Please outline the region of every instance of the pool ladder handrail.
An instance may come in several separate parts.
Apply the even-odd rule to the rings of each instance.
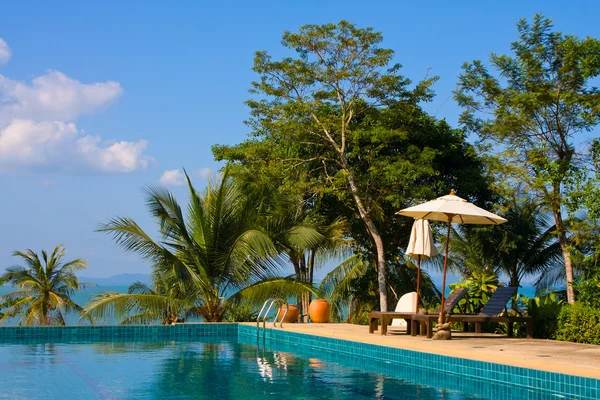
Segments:
[[[263,334],[265,333],[266,325],[266,321],[270,312],[272,308],[275,303],[281,302],[286,305],[286,309],[280,321],[279,327],[283,329],[283,322],[289,310],[289,306],[288,302],[284,299],[280,298],[268,298],[264,303],[257,317],[257,337],[259,333],[261,315],[262,316],[263,328]],[[279,312],[274,316],[273,327],[277,327],[277,321]],[[268,303],[269,305],[266,311],[263,316],[263,312],[267,306]]]

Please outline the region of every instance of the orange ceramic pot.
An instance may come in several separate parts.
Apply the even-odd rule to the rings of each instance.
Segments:
[[[330,305],[327,300],[319,299],[315,299],[310,303],[309,310],[309,314],[310,320],[314,323],[326,323],[329,321],[330,313]]]
[[[283,317],[285,315],[285,319],[282,322],[286,323],[290,323],[297,322],[300,315],[300,309],[295,305],[291,305],[290,303],[289,308],[287,314],[285,314],[286,308],[283,304],[280,308],[277,317],[280,321]]]

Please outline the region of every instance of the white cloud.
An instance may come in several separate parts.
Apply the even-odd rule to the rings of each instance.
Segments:
[[[57,120],[68,121],[74,120],[82,114],[88,114],[99,110],[108,105],[120,97],[123,91],[119,83],[111,81],[100,83],[85,84],[73,79],[58,71],[50,71],[45,75],[35,78],[30,85],[0,75],[0,96],[3,100],[0,104],[0,125],[4,125],[15,119],[28,119],[40,122]]]
[[[142,154],[147,145],[147,141],[129,142],[103,143],[99,137],[87,135],[73,123],[66,123],[61,121],[45,122],[38,123],[30,120],[15,120],[8,126],[0,131],[0,170],[9,170],[19,168],[35,169],[40,168],[51,168],[64,171],[82,170],[109,173],[125,173],[147,168],[152,159]]]
[[[185,182],[185,175],[181,170],[177,169],[171,170],[165,170],[159,179],[159,183],[164,185],[179,186],[183,185]]]
[[[3,65],[7,63],[10,59],[12,55],[12,52],[7,43],[1,38],[0,39],[0,65]]]
[[[63,171],[91,171],[103,173],[127,173],[147,168],[152,159],[143,154],[148,144],[144,139],[136,142],[118,141],[104,141],[98,136],[89,135],[77,127],[74,122],[80,115],[98,112],[119,98],[123,92],[120,84],[114,81],[83,83],[58,71],[50,71],[28,83],[10,79],[0,74],[0,170],[22,169],[51,168]],[[0,64],[8,62],[12,52],[6,42],[0,39]]]

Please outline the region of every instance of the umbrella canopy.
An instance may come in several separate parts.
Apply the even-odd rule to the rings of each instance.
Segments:
[[[444,323],[445,289],[451,226],[452,223],[471,224],[500,224],[508,221],[503,218],[474,205],[455,195],[453,188],[450,195],[440,197],[434,200],[412,207],[401,210],[396,214],[410,217],[431,220],[446,221],[448,225],[443,272],[442,287],[442,294],[439,323]]]
[[[417,259],[418,275],[417,273],[416,308],[415,312],[418,312],[419,303],[418,302],[420,290],[421,260],[425,261],[432,257],[436,256],[439,252],[433,243],[433,237],[429,222],[423,219],[416,219],[413,224],[406,254],[411,257]]]
[[[467,224],[500,224],[508,221],[503,218],[474,205],[466,200],[454,195],[454,189],[450,194],[419,205],[401,210],[397,214],[414,218],[441,221],[454,223]]]

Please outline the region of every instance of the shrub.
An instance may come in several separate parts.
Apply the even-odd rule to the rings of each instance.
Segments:
[[[227,309],[224,319],[228,322],[255,322],[258,316],[258,312],[252,305],[246,304],[237,304],[239,305],[234,305]]]
[[[524,302],[527,308],[527,313],[533,320],[533,334],[534,338],[549,339],[555,338],[558,326],[558,319],[564,304],[562,300],[557,300],[557,296],[554,294],[549,294],[545,296],[528,299],[523,296]]]
[[[511,310],[507,311],[509,315],[527,315],[531,317],[533,321],[533,337],[541,339],[551,339],[555,338],[558,324],[558,317],[564,304],[564,302],[558,298],[557,294],[551,293],[543,296],[531,298],[521,295],[517,295],[517,307],[518,311]],[[526,337],[526,327],[524,323],[514,323],[512,335],[520,337]],[[508,324],[504,323],[499,323],[495,333],[508,334]]]
[[[454,290],[458,288],[464,288],[468,289],[468,292],[458,304],[458,308],[463,312],[469,314],[476,314],[480,312],[483,307],[488,301],[492,294],[498,286],[497,283],[498,279],[497,275],[483,273],[473,272],[471,277],[470,277],[465,280],[460,280],[459,283],[449,285],[451,290]]]
[[[583,279],[575,283],[575,289],[577,293],[577,299],[581,302],[596,307],[600,307],[600,277],[596,276],[587,279]]]
[[[556,339],[565,341],[581,343],[596,344],[600,344],[600,310],[582,302],[579,302],[573,305],[565,305],[562,309],[558,319],[558,328],[556,334]]]

